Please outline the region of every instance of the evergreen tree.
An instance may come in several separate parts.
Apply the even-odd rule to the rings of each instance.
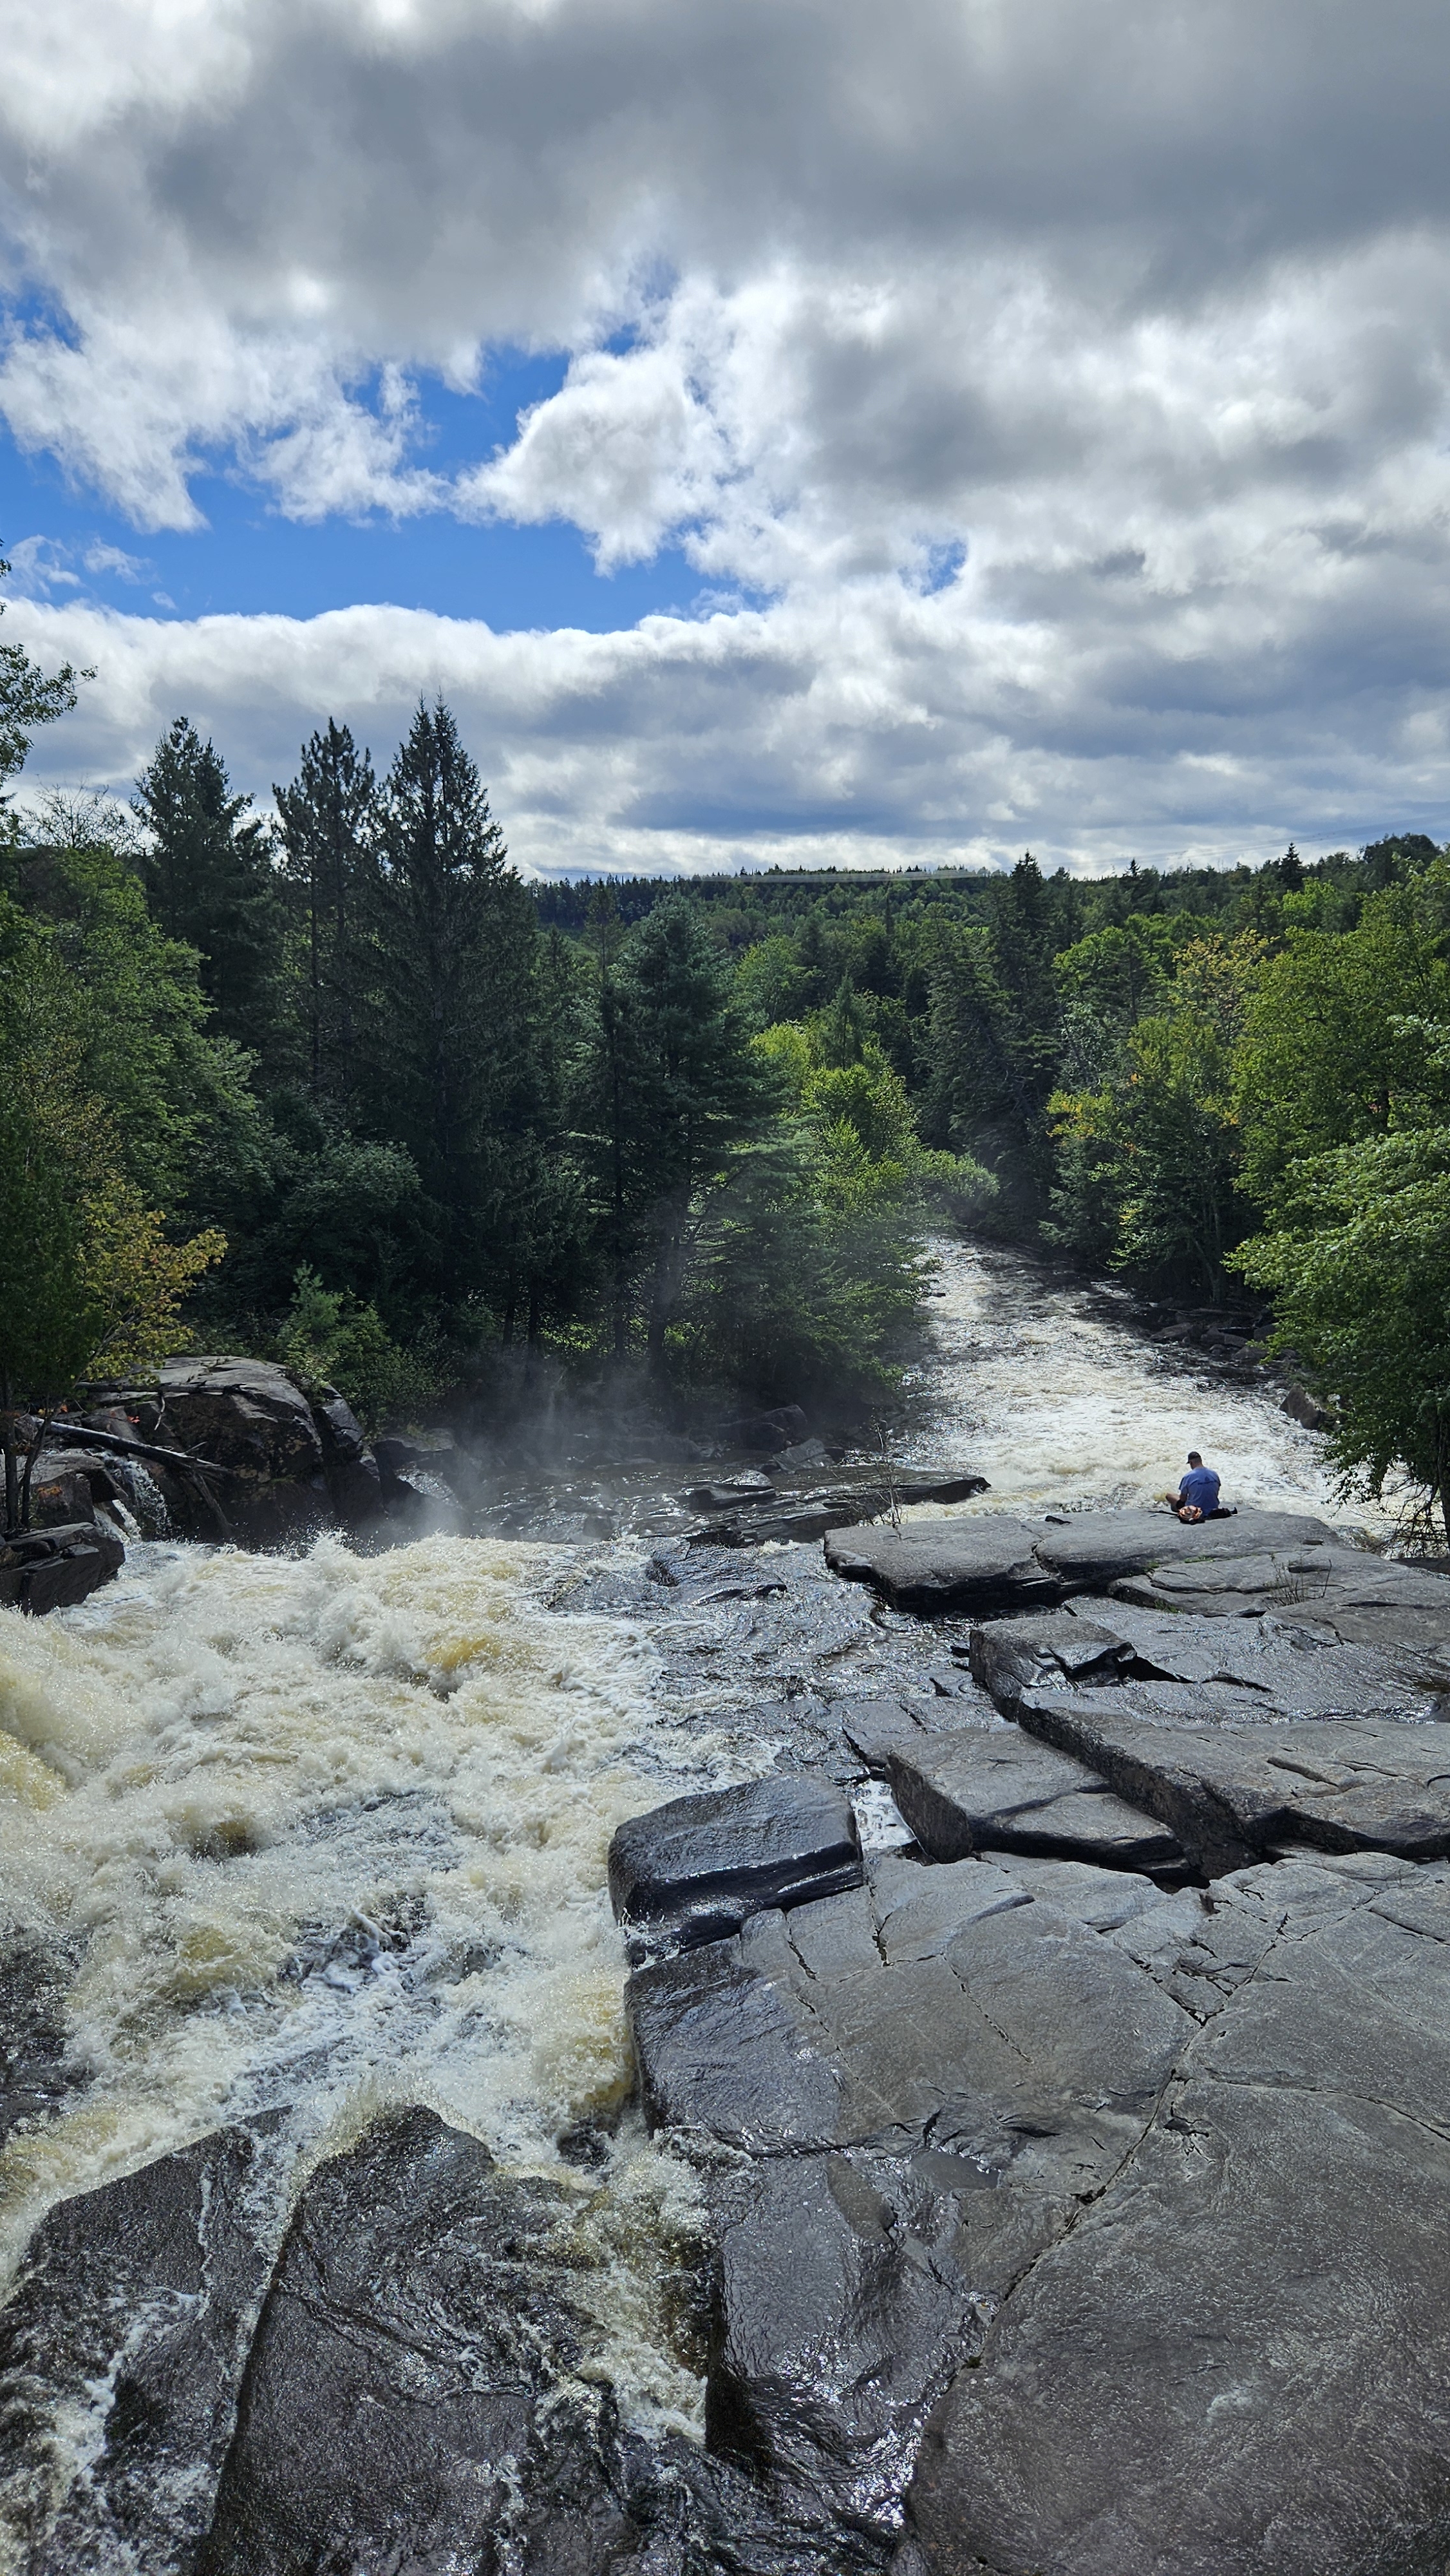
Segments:
[[[723,1181],[749,1136],[770,1121],[775,1087],[767,1062],[752,1049],[733,998],[728,965],[686,896],[663,901],[633,932],[616,957],[602,940],[596,1087],[596,1124],[612,1285],[614,1346],[623,1355],[633,1305],[644,1306],[651,1369],[663,1368],[666,1334],[680,1306],[703,1198]]]
[[[453,1287],[474,1286],[481,1272],[495,1270],[499,1236],[508,1224],[510,1187],[518,1141],[529,1125],[528,1021],[536,924],[472,761],[462,747],[452,715],[442,701],[419,708],[386,780],[381,798],[379,916],[389,1036],[369,1122],[409,1147],[428,1190],[448,1214]]]
[[[200,953],[202,982],[221,1034],[252,1048],[263,1048],[271,1033],[281,914],[266,825],[248,815],[249,798],[232,792],[225,764],[210,741],[204,742],[188,720],[178,716],[159,744],[152,762],[137,783],[136,810],[149,830],[151,845],[141,862],[152,914],[168,937],[185,942]]]
[[[284,878],[296,904],[300,941],[293,976],[304,1037],[305,1079],[314,1096],[346,1110],[358,1087],[358,1048],[364,1034],[368,933],[375,919],[377,786],[368,750],[359,753],[350,729],[329,719],[325,733],[316,731],[302,750],[298,775],[288,786],[274,788],[284,854]]]

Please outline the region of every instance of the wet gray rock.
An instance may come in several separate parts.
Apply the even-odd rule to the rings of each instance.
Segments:
[[[536,2256],[561,2218],[561,2194],[542,2180],[502,2175],[480,2143],[420,2108],[378,2120],[353,2150],[322,2165],[306,2186],[284,2244],[248,2357],[235,2431],[197,2576],[312,2576],[325,2569],[412,2570],[518,2566],[534,2576],[595,2576],[639,2536],[623,2499],[618,2437],[607,2395],[577,2381],[578,2327]]]
[[[68,2064],[69,2032],[66,2002],[76,1963],[56,1942],[16,1933],[7,1940],[0,1962],[0,2142],[18,2127],[30,2127],[52,2114],[76,2079],[76,2070]]]
[[[766,2159],[713,2185],[709,2196],[720,2250],[719,2322],[710,2357],[706,2437],[712,2449],[785,2490],[812,2495],[847,2525],[892,2541],[924,2421],[965,2357],[979,2346],[987,2305],[974,2297],[959,2191],[944,2188],[932,2157],[894,2158],[848,2153]]]
[[[1175,1868],[1185,1860],[1182,1844],[1151,1814],[1126,1804],[1097,1773],[1046,1743],[974,1729],[933,1737],[918,1749],[897,1744],[888,1751],[888,1775],[897,1804],[923,1850],[936,1862],[953,1862],[977,1852],[998,1850],[1110,1864],[1138,1871]]]
[[[954,1612],[982,1613],[1060,1600],[1063,1587],[1033,1556],[1034,1530],[1023,1522],[995,1515],[969,1520],[911,1523],[898,1532],[888,1528],[856,1529],[849,1538],[828,1537],[825,1544],[826,1562],[837,1575],[874,1586],[897,1608],[931,1614]]]
[[[1133,1648],[1120,1634],[1088,1617],[1061,1610],[1005,1619],[972,1629],[970,1644],[970,1668],[973,1679],[988,1692],[999,1707],[1009,1712],[1024,1686],[1064,1681],[1113,1680],[1133,1659]]]
[[[0,1606],[16,1607],[34,1617],[78,1603],[116,1576],[124,1563],[125,1547],[116,1531],[89,1519],[42,1529],[0,1541]]]
[[[863,1875],[850,1800],[832,1782],[777,1774],[733,1788],[675,1800],[617,1828],[609,1850],[609,1885],[616,1916],[649,1944],[667,1940],[689,1947],[735,1931],[761,1908],[795,1905],[858,1886]]]
[[[631,2011],[650,2119],[707,2161],[724,2144],[756,2160],[709,2185],[721,2248],[719,2312],[710,2358],[708,2417],[712,2442],[791,2485],[809,2482],[847,2526],[894,2535],[898,2497],[936,2389],[980,2348],[994,2306],[1132,2150],[1197,2022],[1142,1966],[1089,1923],[1128,1925],[1162,1900],[1148,1879],[1041,1860],[931,1867],[899,1859],[875,1864],[871,1890],[752,1920],[740,1938],[642,1969],[631,1982]]]
[[[1381,1851],[1424,1862],[1450,1853],[1450,1722],[1340,1718],[1244,1725],[1240,1711],[1221,1723],[1154,1723],[1149,1689],[1129,1685],[1119,1690],[1026,1693],[1017,1705],[1020,1724],[1038,1738],[1090,1765],[1122,1796],[1166,1824],[1211,1878],[1285,1846],[1304,1845],[1326,1852]]]
[[[1077,1593],[1106,1590],[1119,1580],[1146,1574],[1159,1564],[1195,1564],[1259,1551],[1304,1552],[1333,1540],[1327,1526],[1304,1516],[1246,1509],[1224,1520],[1185,1525],[1167,1511],[1085,1513],[1034,1525],[994,1514],[968,1520],[910,1523],[901,1530],[858,1531],[851,1539],[827,1538],[826,1561],[843,1577],[870,1583],[898,1608],[930,1615],[958,1612],[979,1616],[1055,1605]]]
[[[135,2568],[150,2576],[191,2576],[231,2432],[247,2341],[268,2276],[267,2214],[275,2195],[258,2188],[269,2155],[267,2122],[225,2129],[101,2189],[60,2203],[39,2227],[0,2323],[0,2521],[23,2576],[70,2576],[77,2568]]]
[[[910,2502],[914,2544],[929,2576],[987,2567],[1002,2576],[1225,2576],[1356,2576],[1439,2567],[1450,2535],[1445,2467],[1450,2381],[1450,2259],[1442,2217],[1450,2178],[1450,1889],[1444,1872],[1382,1860],[1253,1870],[1238,1885],[1240,1935],[1258,1901],[1259,1964],[1221,1975],[1224,1992],[1178,2063],[1140,2143],[1105,2189],[1011,2289],[927,2436]]]

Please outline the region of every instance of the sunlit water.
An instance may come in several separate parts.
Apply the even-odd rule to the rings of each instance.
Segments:
[[[237,2117],[288,2104],[315,2156],[348,2144],[378,2107],[419,2099],[479,2136],[506,2165],[551,2171],[575,2201],[576,2294],[597,2322],[596,2367],[614,2380],[632,2422],[699,2430],[701,2390],[661,2327],[660,2284],[695,2219],[691,2177],[626,2119],[598,2172],[560,2161],[558,2141],[576,2122],[616,2111],[630,2089],[622,1945],[606,1899],[606,1850],[615,1823],[673,1793],[739,1774],[739,1742],[700,1733],[700,1709],[666,1699],[647,1618],[568,1616],[549,1606],[580,1552],[449,1536],[361,1559],[333,1539],[299,1559],[159,1545],[133,1549],[123,1579],[79,1609],[38,1622],[0,1611],[0,1879],[7,1925],[61,1941],[75,1963],[69,2010],[74,2088],[54,2118],[14,2135],[0,2160],[0,2260],[12,2267],[42,2210]],[[1316,1439],[1283,1417],[1274,1394],[1236,1387],[1142,1344],[1088,1291],[1051,1287],[1008,1257],[943,1245],[929,1356],[912,1402],[911,1455],[970,1462],[992,1482],[975,1510],[1139,1502],[1163,1488],[1195,1445],[1222,1471],[1228,1499],[1290,1502],[1343,1517]]]
[[[915,1507],[906,1517],[1140,1506],[1175,1488],[1192,1448],[1220,1473],[1224,1504],[1261,1504],[1308,1511],[1337,1524],[1389,1531],[1392,1511],[1340,1493],[1321,1438],[1285,1415],[1276,1381],[1240,1385],[1190,1349],[1156,1348],[1127,1325],[1128,1296],[1053,1281],[1006,1254],[941,1240],[932,1246],[937,1263],[928,1358],[916,1377],[910,1450],[913,1461],[960,1460],[987,1476],[991,1490],[967,1505]]]

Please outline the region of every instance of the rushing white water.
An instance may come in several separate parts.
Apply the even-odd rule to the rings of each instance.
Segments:
[[[1284,1414],[1277,1385],[1237,1384],[1190,1349],[1155,1348],[1114,1316],[1112,1292],[1053,1282],[1007,1254],[941,1239],[932,1246],[937,1266],[928,1361],[917,1374],[916,1420],[909,1444],[913,1460],[965,1460],[989,1479],[989,1492],[962,1506],[915,1506],[906,1517],[1141,1505],[1176,1486],[1191,1447],[1222,1475],[1224,1503],[1272,1504],[1314,1513],[1332,1522],[1386,1532],[1395,1524],[1391,1509],[1341,1495],[1322,1440]]]
[[[671,1737],[647,1642],[629,1622],[551,1615],[545,1600],[558,1558],[522,1545],[446,1538],[361,1560],[330,1539],[301,1559],[186,1548],[136,1548],[123,1578],[78,1610],[36,1622],[0,1613],[0,1862],[9,1928],[52,1932],[74,1948],[70,2051],[85,2078],[58,2117],[12,2137],[0,2162],[4,2256],[12,2264],[41,2209],[244,2113],[302,2100],[319,2150],[336,2148],[384,2103],[421,2099],[477,2134],[507,2163],[550,2167],[578,2193],[583,2297],[596,2297],[610,2365],[637,2420],[695,2420],[699,2391],[666,2353],[651,2310],[662,2245],[691,2219],[685,2171],[627,2133],[599,2178],[558,2163],[554,2140],[572,2122],[617,2106],[630,2081],[621,1999],[626,1964],[605,1893],[606,1845],[619,1819],[701,1779],[711,1748]]]
[[[0,1869],[5,1927],[60,1943],[74,1970],[68,2004],[71,2086],[51,2117],[15,2131],[0,2158],[0,2266],[12,2266],[42,2210],[237,2117],[286,2103],[318,2155],[346,2143],[381,2105],[419,2099],[480,2136],[506,2164],[550,2170],[573,2197],[574,2292],[598,2321],[597,2355],[635,2423],[699,2428],[700,2384],[671,2352],[661,2316],[672,2252],[695,2224],[690,2176],[626,2119],[597,2173],[560,2162],[557,2141],[575,2123],[616,2109],[630,2089],[622,1942],[608,1910],[605,1855],[614,1824],[672,1794],[769,1763],[773,1746],[699,1733],[734,1684],[664,1693],[647,1618],[567,1615],[549,1604],[582,1552],[443,1536],[366,1559],[327,1539],[301,1559],[157,1544],[134,1546],[123,1579],[78,1609],[36,1622],[0,1611]],[[932,1338],[907,1443],[914,1457],[968,1460],[992,1480],[975,1510],[1137,1502],[1163,1489],[1195,1445],[1222,1471],[1227,1499],[1290,1502],[1343,1518],[1317,1442],[1260,1393],[1142,1344],[1098,1293],[1049,1285],[1009,1256],[942,1244]],[[841,1596],[848,1644],[867,1620],[853,1589]],[[621,1542],[586,1551],[595,1564],[640,1562]]]

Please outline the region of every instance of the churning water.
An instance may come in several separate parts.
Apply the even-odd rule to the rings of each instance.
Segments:
[[[1062,1284],[1008,1254],[940,1240],[932,1246],[937,1262],[931,1353],[917,1375],[912,1459],[963,1459],[989,1478],[990,1491],[966,1506],[917,1506],[906,1517],[1139,1506],[1175,1487],[1193,1447],[1222,1475],[1224,1503],[1274,1504],[1371,1530],[1393,1527],[1391,1511],[1340,1495],[1320,1438],[1284,1415],[1274,1382],[1240,1382],[1183,1346],[1154,1347],[1128,1328],[1132,1299],[1126,1291]]]
[[[635,2424],[699,2428],[700,2384],[670,2350],[659,2308],[673,2247],[689,2238],[695,2208],[689,2174],[626,2119],[590,2170],[560,2159],[559,2141],[594,2116],[606,2130],[630,2086],[622,1945],[607,1906],[606,1846],[620,1818],[770,1759],[663,1691],[649,1615],[585,1616],[549,1606],[580,1563],[641,1567],[630,1539],[572,1551],[445,1536],[365,1559],[329,1538],[298,1559],[154,1543],[133,1548],[123,1579],[79,1609],[38,1622],[0,1612],[0,1868],[7,1929],[40,1934],[68,1964],[69,2089],[52,2115],[16,2130],[0,2159],[0,2256],[11,2267],[50,2202],[115,2177],[231,2118],[289,2104],[317,2154],[335,2151],[383,2105],[419,2099],[482,2138],[504,2164],[551,2171],[576,2196],[576,2294],[598,2321],[597,2356]],[[942,1245],[933,1331],[906,1445],[981,1468],[992,1484],[976,1509],[1138,1501],[1165,1485],[1193,1444],[1221,1468],[1227,1497],[1337,1510],[1318,1444],[1265,1397],[1144,1347],[1099,1293],[1047,1285],[1010,1257]]]

